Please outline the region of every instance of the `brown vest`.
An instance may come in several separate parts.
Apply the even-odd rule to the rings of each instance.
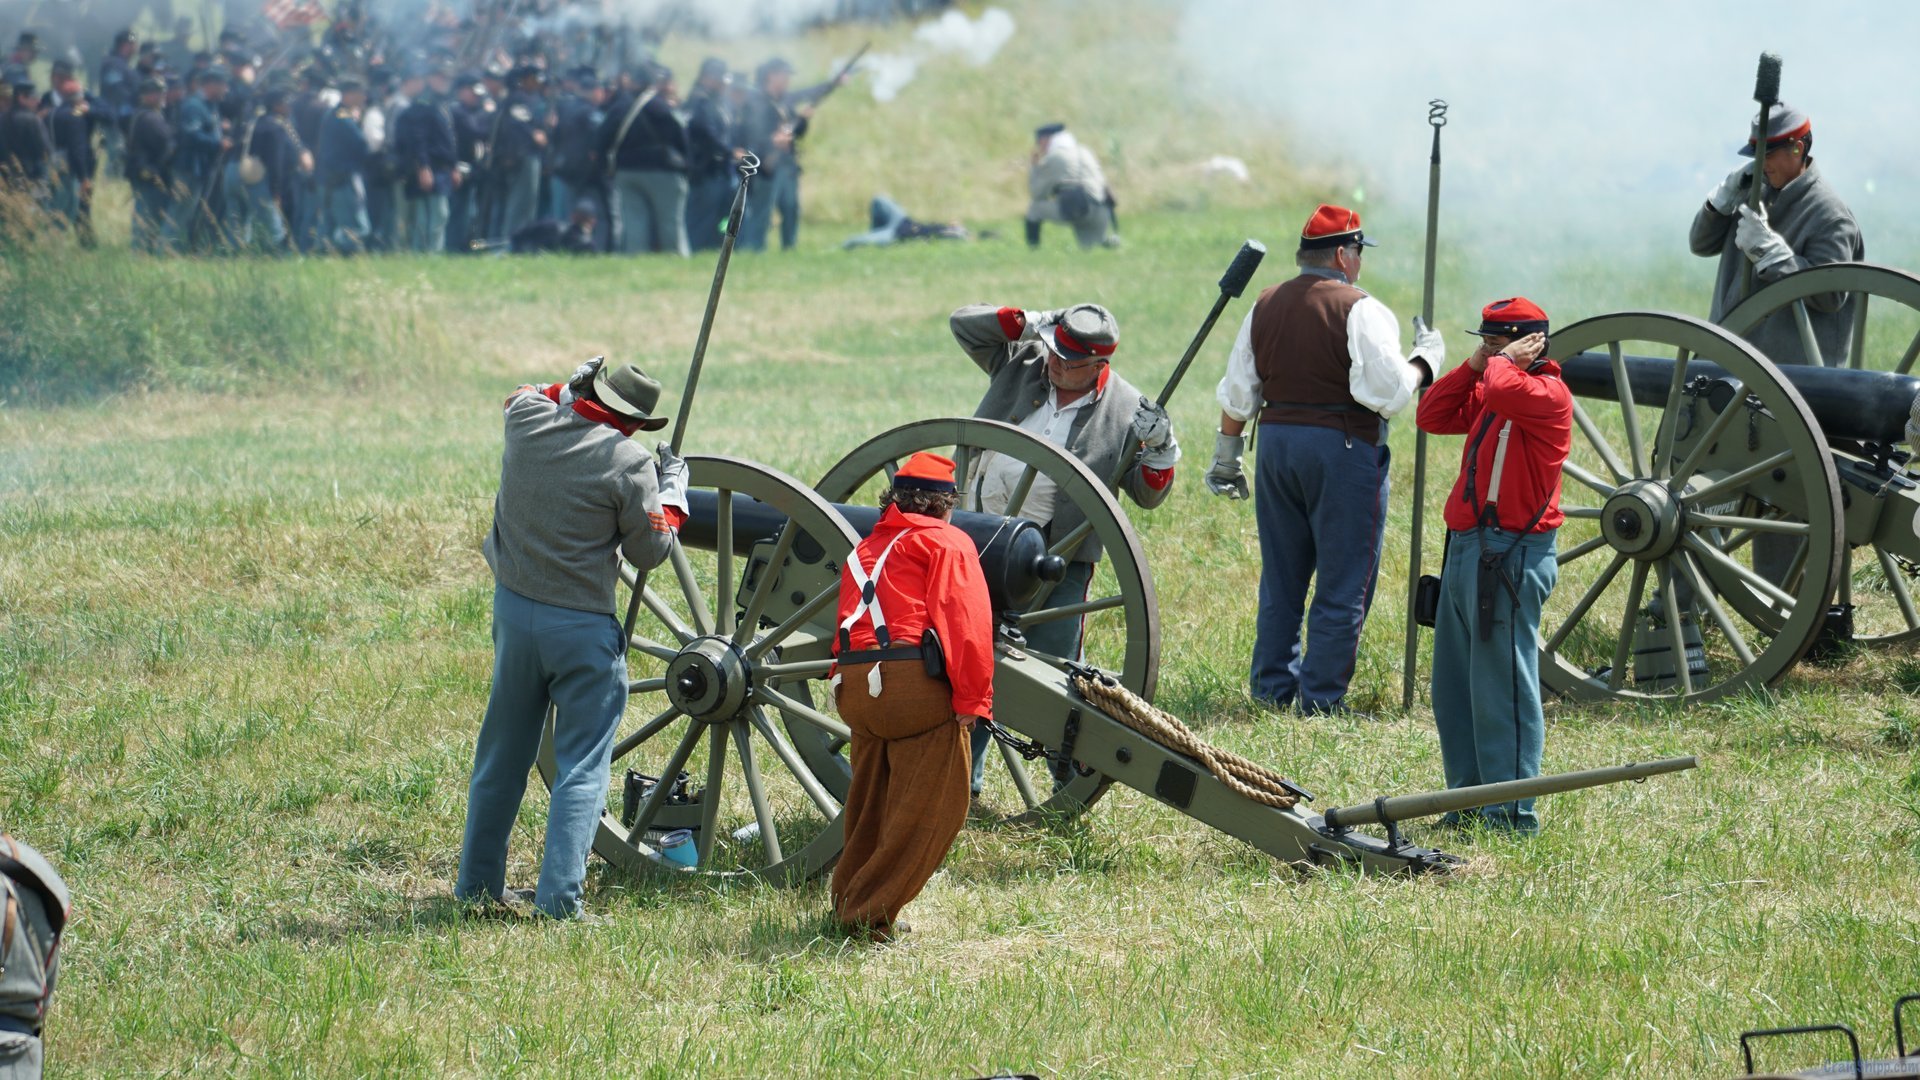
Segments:
[[[1260,422],[1330,427],[1369,444],[1378,444],[1381,432],[1380,415],[1353,400],[1349,388],[1350,355],[1347,326],[1349,311],[1367,293],[1337,279],[1304,274],[1264,291],[1252,310],[1251,342],[1263,400]]]

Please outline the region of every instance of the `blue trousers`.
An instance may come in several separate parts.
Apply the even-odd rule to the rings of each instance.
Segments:
[[[1478,631],[1477,588],[1482,541],[1480,530],[1450,533],[1436,621],[1431,692],[1447,787],[1455,788],[1538,776],[1545,733],[1538,671],[1541,610],[1558,577],[1554,531],[1523,535],[1493,528],[1486,531],[1485,549],[1498,555],[1515,592],[1496,586],[1491,636],[1483,642]],[[1490,825],[1531,833],[1538,828],[1531,798],[1482,808],[1479,815]]]
[[[1028,644],[1035,650],[1070,660],[1081,660],[1085,616],[1037,624],[1025,632]],[[1086,600],[1094,567],[1092,562],[1075,561],[1068,564],[1065,576],[1035,609],[1058,607],[1080,603]],[[982,789],[986,756],[992,738],[984,725],[975,725],[971,731],[972,762],[971,791],[976,794]]]
[[[781,248],[785,250],[795,247],[800,222],[799,169],[791,162],[774,171],[755,177],[750,188],[738,242],[743,249],[756,251],[765,250],[774,212],[779,211]]]
[[[1341,708],[1355,665],[1360,634],[1373,597],[1387,510],[1390,450],[1347,437],[1341,430],[1310,425],[1261,424],[1257,437],[1255,502],[1262,566],[1250,681],[1253,698],[1283,706],[1296,704],[1308,712],[1331,712]],[[1305,602],[1310,582],[1314,593],[1310,611]],[[1304,616],[1306,631],[1303,657],[1301,630]]]
[[[586,862],[605,804],[614,736],[627,699],[627,678],[619,624],[611,614],[580,611],[540,603],[496,585],[493,613],[495,658],[491,696],[478,737],[455,895],[463,900],[502,895],[508,840],[537,754],[549,704],[555,707],[556,774],[551,793],[544,854],[534,904],[545,913],[564,918],[579,913]]]
[[[722,232],[730,210],[736,184],[735,177],[728,172],[699,179],[691,179],[686,206],[686,229],[692,250],[711,250],[720,247]]]

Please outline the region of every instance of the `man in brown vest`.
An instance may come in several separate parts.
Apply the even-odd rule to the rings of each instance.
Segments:
[[[1315,713],[1342,712],[1364,620],[1372,599],[1388,503],[1388,418],[1406,408],[1445,360],[1441,337],[1415,319],[1414,357],[1402,356],[1396,318],[1386,306],[1355,286],[1367,245],[1357,212],[1322,204],[1305,225],[1296,259],[1300,276],[1264,291],[1241,327],[1216,395],[1223,411],[1208,487],[1216,494],[1242,500],[1250,493],[1241,463],[1246,425],[1259,415],[1256,517],[1263,560],[1250,691],[1257,702]],[[1304,611],[1308,584],[1316,579],[1311,614]],[[1304,657],[1300,635],[1304,614],[1307,628]]]

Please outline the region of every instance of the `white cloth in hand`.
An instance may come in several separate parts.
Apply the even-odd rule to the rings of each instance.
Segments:
[[[1742,204],[1737,211],[1739,218],[1735,233],[1736,244],[1758,270],[1763,271],[1794,257],[1794,253],[1782,236],[1772,229],[1764,205],[1757,210]]]

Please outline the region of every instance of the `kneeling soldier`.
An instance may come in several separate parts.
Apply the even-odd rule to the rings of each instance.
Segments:
[[[58,946],[71,910],[67,886],[50,864],[35,850],[4,834],[0,834],[0,1080],[37,1080],[42,1075],[43,1051],[40,1034],[56,979]]]
[[[493,527],[483,550],[496,579],[492,629],[495,651],[492,692],[477,744],[456,892],[458,899],[526,901],[553,917],[578,917],[586,859],[606,802],[612,746],[627,697],[626,641],[614,611],[619,554],[643,573],[663,561],[686,514],[686,465],[662,442],[652,457],[629,437],[637,431],[658,431],[668,420],[653,415],[661,387],[634,365],[611,366],[598,357],[582,366],[568,383],[520,387],[505,401],[506,438]],[[534,894],[504,895],[507,843],[539,745],[549,705],[555,709],[553,737],[556,765],[541,874]]]
[[[933,453],[916,453],[898,470],[882,499],[884,514],[848,560],[841,579],[834,685],[837,708],[851,731],[852,776],[842,814],[845,842],[831,881],[834,915],[842,924],[884,943],[907,929],[897,918],[939,866],[966,820],[969,728],[992,717],[994,634],[989,592],[974,541],[948,521],[957,500],[953,461]]]
[[[1434,383],[1417,408],[1419,428],[1434,435],[1467,434],[1461,473],[1444,510],[1449,534],[1436,627],[1431,690],[1446,783],[1455,788],[1538,776],[1544,733],[1538,670],[1538,633],[1542,609],[1558,575],[1554,537],[1564,518],[1559,506],[1562,467],[1570,451],[1573,403],[1557,363],[1545,357],[1549,324],[1546,314],[1523,297],[1488,304],[1478,334],[1484,341],[1466,362]],[[1532,834],[1539,827],[1529,798],[1480,809],[1476,815],[1493,827]],[[1447,824],[1461,824],[1459,815],[1448,814]]]

